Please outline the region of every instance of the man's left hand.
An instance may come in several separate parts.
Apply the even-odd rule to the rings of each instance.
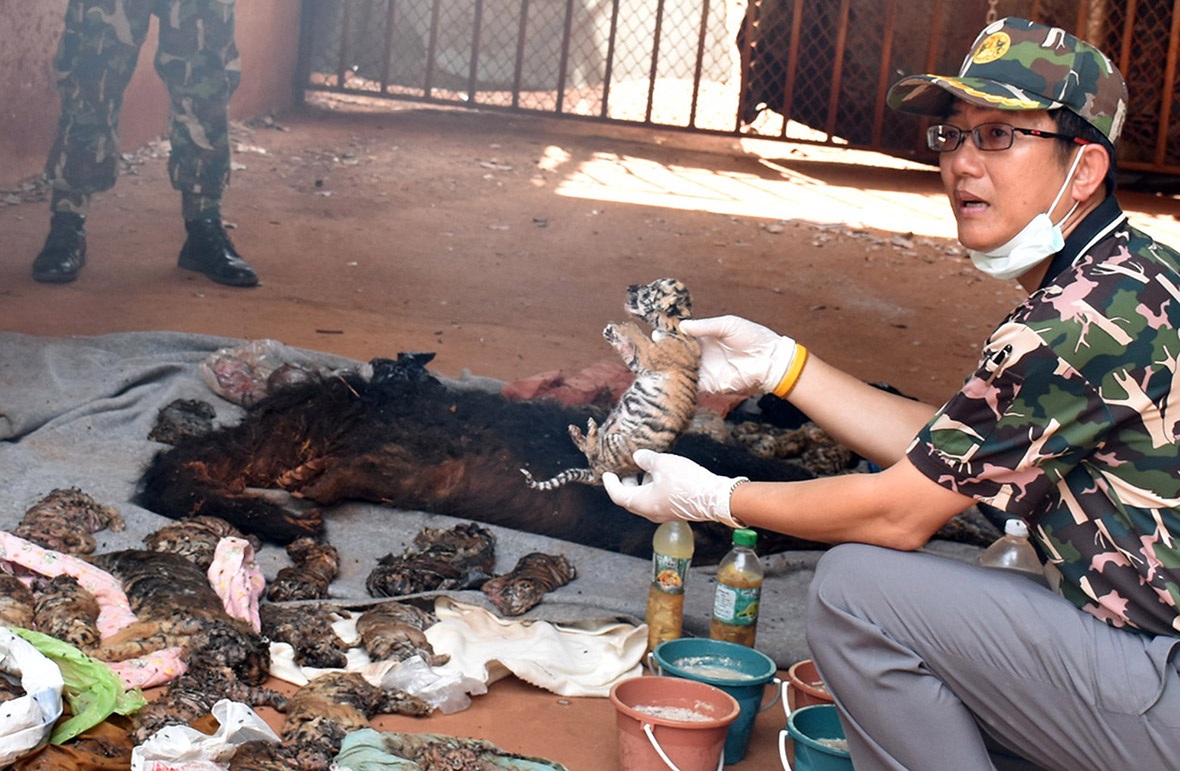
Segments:
[[[738,527],[730,512],[729,501],[736,479],[714,474],[693,461],[681,456],[642,449],[634,453],[634,462],[646,472],[642,483],[637,483],[634,479],[622,480],[613,472],[603,474],[603,487],[615,503],[632,512],[658,523],[680,519],[692,521],[717,521],[733,527]]]

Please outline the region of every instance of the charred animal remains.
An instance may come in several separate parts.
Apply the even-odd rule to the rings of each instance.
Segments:
[[[302,687],[289,699],[285,709],[285,721],[281,734],[282,744],[294,750],[300,769],[327,769],[339,750],[341,742],[346,734],[370,726],[369,719],[376,714],[383,713],[419,716],[428,714],[432,707],[426,702],[403,691],[382,689],[369,684],[358,672],[323,674]]]
[[[391,554],[384,556],[367,578],[366,587],[370,594],[376,597],[402,597],[423,592],[442,590],[458,590],[477,587],[492,575],[495,561],[494,551],[495,539],[491,532],[472,523],[458,525],[447,530],[425,528],[415,536],[414,547],[399,555]]]
[[[256,551],[261,547],[261,543],[256,536],[243,534],[224,520],[206,515],[196,515],[162,527],[144,539],[147,549],[154,552],[171,553],[187,558],[206,572],[213,562],[217,546],[222,538],[235,537],[248,540]]]
[[[158,414],[156,423],[147,438],[151,440],[174,445],[186,437],[203,435],[213,429],[213,422],[216,415],[214,408],[206,401],[177,399],[162,408]]]
[[[228,615],[204,572],[192,562],[176,554],[136,550],[127,550],[93,556],[91,562],[119,579],[133,611],[139,619],[104,641],[96,656],[107,661],[119,661],[147,654],[166,647],[180,646],[189,661],[197,657],[208,666],[228,667],[246,684],[257,685],[267,677],[270,662],[268,643],[247,624]]]
[[[382,731],[380,737],[384,751],[394,756],[414,762],[421,771],[491,771],[516,765],[499,762],[503,758],[540,761],[538,765],[549,765],[548,761],[508,752],[485,740],[436,734],[416,733],[401,733]]]
[[[210,712],[215,703],[224,698],[255,706],[271,706],[279,710],[286,705],[286,699],[279,692],[243,683],[231,669],[199,655],[189,660],[189,670],[168,685],[164,693],[134,714],[132,736],[136,745],[140,744],[160,729],[173,725],[185,725]]]
[[[36,602],[34,608],[36,630],[68,643],[85,652],[92,653],[101,640],[97,624],[99,605],[93,594],[80,585],[77,579],[69,575],[62,574],[47,580],[38,582],[35,586]]]
[[[337,617],[331,610],[320,604],[292,606],[284,606],[271,603],[263,603],[259,606],[262,634],[272,641],[288,643],[293,647],[296,664],[319,668],[344,668],[347,664],[347,651],[350,646],[338,637],[332,627],[332,623]]]
[[[8,573],[0,572],[0,626],[35,629],[34,606],[36,601],[32,592],[24,583],[14,576]]]
[[[697,409],[697,389],[700,349],[698,341],[680,331],[680,321],[691,317],[691,298],[688,289],[679,280],[664,278],[648,284],[628,286],[626,312],[646,321],[652,328],[651,337],[633,322],[606,325],[602,335],[616,350],[635,377],[601,426],[591,417],[587,419],[585,435],[575,423],[567,427],[573,443],[585,456],[589,468],[570,468],[545,481],[535,481],[527,468],[521,469],[530,487],[540,490],[552,490],[571,482],[600,485],[603,473],[610,471],[625,477],[640,473],[631,456],[639,449],[666,451],[689,426]]]
[[[22,697],[27,693],[15,678],[10,677],[7,673],[0,671],[0,702],[3,702]]]
[[[655,525],[614,505],[600,486],[568,485],[552,491],[532,490],[518,470],[524,466],[546,476],[585,462],[566,432],[570,423],[584,425],[588,417],[605,418],[601,408],[567,407],[552,401],[512,402],[497,394],[448,388],[425,370],[430,354],[403,354],[397,361],[374,359],[371,379],[356,371],[279,388],[249,410],[241,422],[185,441],[158,454],[143,473],[137,503],[176,520],[200,513],[221,517],[243,531],[283,544],[322,532],[319,510],[299,512],[249,488],[278,488],[325,508],[349,500],[363,500],[403,509],[436,512],[647,558]],[[758,455],[688,432],[671,448],[717,473],[760,480],[795,480],[812,476],[794,464]],[[696,558],[700,565],[718,561],[730,548],[731,532],[724,525],[708,523],[696,529]],[[767,552],[796,548],[817,548],[817,544],[766,531],[758,539]]]
[[[845,473],[855,464],[855,457],[852,452],[834,440],[815,423],[807,422],[795,429],[781,429],[762,422],[746,421],[733,426],[731,436],[734,442],[761,456],[789,459],[793,459],[807,469],[818,476],[827,476]]]
[[[238,745],[227,771],[302,771],[295,753],[292,748],[267,740],[255,740]]]
[[[436,653],[424,634],[425,630],[437,623],[437,617],[431,612],[425,611],[410,603],[387,602],[365,611],[357,620],[357,630],[364,648],[372,661],[391,659],[402,661],[418,654],[430,666],[441,666],[449,661],[450,655]]]
[[[545,594],[572,581],[576,576],[576,570],[563,555],[551,555],[535,552],[521,557],[511,572],[494,578],[483,584],[482,590],[492,604],[505,616],[515,616],[523,614],[541,602]]]
[[[268,589],[268,598],[273,602],[322,599],[327,598],[329,585],[339,572],[339,555],[337,549],[329,544],[310,537],[303,537],[287,545],[286,552],[295,564],[281,569]]]
[[[90,554],[96,549],[96,542],[91,534],[107,528],[115,532],[123,531],[125,525],[124,520],[114,508],[100,504],[89,495],[76,488],[60,488],[52,491],[26,512],[13,533],[19,537],[51,550],[74,554]]]

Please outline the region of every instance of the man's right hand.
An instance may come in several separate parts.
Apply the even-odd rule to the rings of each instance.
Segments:
[[[684,333],[699,339],[702,351],[699,381],[700,390],[712,393],[734,393],[754,395],[773,391],[781,382],[799,351],[796,343],[792,338],[781,335],[764,326],[733,315],[701,319],[688,319],[681,322],[680,328]]]

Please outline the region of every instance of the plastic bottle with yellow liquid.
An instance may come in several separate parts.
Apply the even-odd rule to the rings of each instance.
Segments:
[[[652,579],[649,591],[645,620],[648,626],[648,652],[664,641],[681,638],[682,631],[685,584],[695,545],[692,529],[687,522],[679,520],[662,523],[657,529],[653,537]]]
[[[719,564],[709,637],[754,647],[764,569],[763,565],[754,550],[757,540],[757,533],[753,530],[744,528],[733,531],[733,546]]]

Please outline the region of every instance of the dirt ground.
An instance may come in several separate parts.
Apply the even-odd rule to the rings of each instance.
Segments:
[[[899,222],[898,232],[859,228],[858,203],[838,201],[840,190],[856,185],[884,194],[905,184],[933,196],[937,180],[928,170],[859,167],[824,149],[770,144],[780,157],[752,155],[735,140],[512,116],[333,100],[275,119],[282,130],[238,127],[235,177],[223,210],[236,244],[262,276],[262,288],[226,289],[175,267],[184,233],[177,199],[166,179],[166,147],[154,144],[131,154],[115,189],[96,198],[88,223],[89,262],[76,283],[48,287],[31,282],[28,265],[44,239],[48,213],[39,200],[0,209],[5,254],[0,268],[0,316],[4,329],[50,336],[165,329],[247,338],[267,337],[365,360],[406,350],[436,351],[435,369],[449,375],[470,371],[507,380],[555,369],[574,371],[614,354],[599,334],[605,322],[620,319],[624,287],[666,275],[680,277],[693,291],[698,316],[734,311],[798,337],[824,358],[919,397],[938,398],[959,382],[981,338],[1017,296],[1011,287],[978,279],[944,238],[905,235],[915,228]]]
[[[624,287],[666,275],[680,277],[693,291],[697,316],[736,312],[805,341],[814,353],[868,380],[886,382],[916,397],[940,401],[961,383],[984,336],[1021,295],[1017,286],[980,277],[950,238],[954,232],[932,169],[866,153],[518,116],[423,108],[411,104],[319,98],[301,111],[275,117],[274,127],[236,128],[235,176],[223,210],[237,246],[263,277],[262,288],[228,289],[175,267],[184,234],[177,195],[168,186],[163,145],[128,150],[124,173],[113,191],[97,197],[88,222],[89,261],[78,282],[50,287],[31,282],[28,268],[47,231],[47,207],[33,195],[10,194],[0,213],[0,325],[6,330],[53,336],[135,330],[175,330],[247,338],[265,337],[363,360],[407,350],[436,351],[435,370],[453,376],[464,370],[506,380],[551,370],[575,371],[614,354],[599,334],[605,322],[620,319]],[[1138,195],[1123,203],[1169,237],[1180,208],[1174,199]]]
[[[922,399],[941,400],[957,389],[989,330],[1021,296],[1017,285],[981,278],[954,244],[949,216],[932,169],[864,153],[510,115],[316,97],[306,108],[235,130],[237,170],[224,207],[236,244],[264,279],[259,289],[226,289],[175,267],[183,235],[178,196],[168,186],[163,145],[129,150],[120,184],[96,200],[89,222],[89,263],[76,283],[49,287],[32,282],[28,267],[44,238],[48,213],[34,186],[0,196],[0,329],[52,337],[134,330],[173,330],[246,338],[266,338],[363,360],[409,350],[435,351],[434,370],[455,377],[464,370],[509,381],[553,369],[573,372],[613,355],[600,333],[606,322],[620,319],[625,285],[676,275],[693,290],[697,316],[734,312],[793,335],[829,362]],[[564,699],[516,681],[504,681],[465,712],[421,722],[381,717],[377,726],[481,736],[512,750],[559,760],[575,771],[613,768],[614,711],[605,699]],[[1179,207],[1173,198],[1129,194],[1121,199],[1136,221],[1166,241],[1180,244]],[[775,740],[784,720],[779,706],[759,716],[750,757],[736,768],[778,768]]]

